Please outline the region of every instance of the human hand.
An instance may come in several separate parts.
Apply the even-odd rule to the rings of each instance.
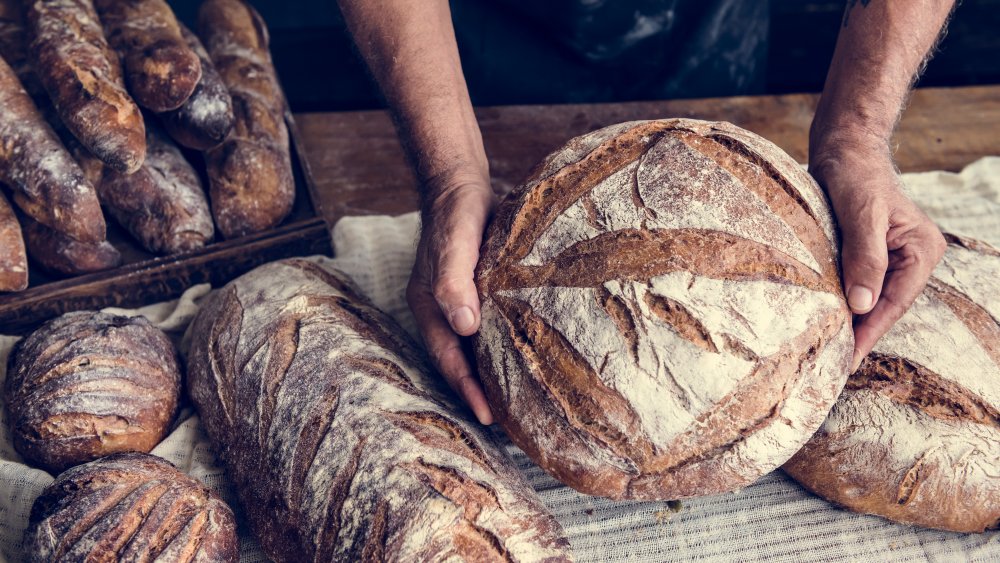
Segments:
[[[473,174],[427,190],[422,217],[423,224],[414,267],[406,292],[407,300],[416,320],[431,360],[450,386],[470,407],[481,424],[488,425],[493,421],[484,393],[467,357],[461,338],[474,334],[480,326],[480,305],[473,277],[486,224],[496,204],[497,199],[486,178]]]
[[[938,228],[904,193],[886,143],[873,142],[870,146],[860,144],[814,151],[810,161],[810,171],[829,196],[840,226],[843,285],[849,306],[854,314],[855,347],[851,370],[855,371],[877,342],[907,310],[923,289],[932,271],[943,255],[946,243]]]

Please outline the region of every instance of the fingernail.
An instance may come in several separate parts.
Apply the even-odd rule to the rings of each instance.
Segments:
[[[871,290],[863,286],[857,285],[850,288],[847,296],[849,305],[853,312],[858,313],[867,313],[872,307],[873,303],[873,294]]]
[[[475,414],[479,423],[485,426],[489,426],[492,425],[493,421],[491,412],[487,409],[479,409]]]
[[[855,349],[853,355],[850,372],[851,375],[858,370],[863,359],[863,355],[861,354],[859,350]]]
[[[466,306],[462,306],[455,310],[451,313],[450,322],[452,326],[456,331],[463,332],[470,330],[473,327],[475,320],[472,310]]]

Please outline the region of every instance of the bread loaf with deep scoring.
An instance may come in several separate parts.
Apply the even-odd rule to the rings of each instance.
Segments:
[[[31,464],[55,471],[117,452],[128,451],[148,452],[165,436],[177,408],[181,380],[176,351],[168,337],[142,317],[124,317],[99,312],[84,311],[65,314],[50,321],[16,344],[10,355],[4,391],[4,396],[15,449]]]
[[[123,172],[133,172],[139,168],[145,156],[144,123],[139,109],[125,89],[118,55],[109,47],[91,0],[25,0],[24,5],[28,34],[31,42],[28,50],[33,68],[65,125],[88,149],[109,165]]]
[[[340,274],[301,258],[264,265],[226,285],[205,303],[189,329],[188,390],[209,436],[223,459],[252,527],[267,554],[276,561],[567,561],[569,548],[559,526],[500,449],[442,393],[425,360],[399,326],[360,297]]]
[[[125,174],[106,166],[98,159],[77,144],[73,148],[74,154],[97,191],[102,205],[145,249],[157,254],[174,254],[204,247],[213,238],[214,228],[208,202],[198,174],[163,129],[154,123],[148,123],[146,130],[147,154],[142,166],[134,174]]]
[[[232,101],[229,91],[197,36],[181,23],[181,33],[188,45],[200,60],[202,71],[201,79],[190,98],[178,109],[160,115],[167,132],[181,145],[198,150],[206,150],[218,145],[224,141],[233,127],[235,119],[233,112]]]
[[[10,67],[0,57],[0,182],[10,188],[14,202],[28,215],[40,223],[80,241],[95,243],[105,239],[105,223],[96,192],[71,156],[65,149],[52,129],[42,116]]]
[[[106,270],[122,265],[122,255],[107,239],[94,243],[78,241],[58,231],[49,228],[21,214],[20,218],[25,245],[31,259],[49,273],[59,276],[72,276]]]
[[[922,294],[881,340],[855,373],[850,376],[844,392],[817,434],[784,466],[785,471],[811,491],[835,503],[855,511],[880,515],[899,522],[961,532],[977,532],[1000,529],[1000,251],[984,243],[948,234],[949,246]]]
[[[140,105],[156,112],[162,112],[178,108],[190,97],[201,77],[202,70],[198,56],[190,48],[182,36],[179,25],[169,5],[163,0],[95,0],[94,4],[110,46],[120,53],[124,69],[124,77],[130,93]]]
[[[264,21],[252,7],[242,0],[206,0],[199,9],[199,33],[214,64],[231,95],[234,114],[234,126],[226,140],[219,146],[209,149],[205,154],[212,209],[218,231],[226,238],[233,238],[269,229],[280,223],[291,211],[295,195],[295,189],[290,157],[289,136],[285,122],[286,104],[269,52],[269,38]]]
[[[27,32],[24,23],[23,11],[19,0],[0,0],[0,56],[12,69],[26,90],[32,98],[45,96],[45,92],[33,71],[28,57],[27,48],[28,43]]]
[[[743,487],[787,460],[819,426],[844,384],[853,350],[852,319],[841,290],[833,216],[821,188],[791,158],[768,141],[727,123],[677,119],[619,124],[577,138],[552,154],[502,203],[487,233],[477,273],[483,323],[475,341],[480,375],[495,416],[515,442],[544,469],[579,491],[615,498],[670,499],[723,492]]]
[[[24,289],[28,286],[28,266],[22,230],[13,210],[4,194],[0,190],[0,248],[4,249],[0,257],[0,292],[16,291]]]
[[[239,561],[235,519],[230,508],[213,492],[196,480],[180,472],[168,462],[155,456],[135,453],[119,453],[79,466],[62,473],[35,501],[23,542],[26,561],[99,561],[193,563],[234,563]]]

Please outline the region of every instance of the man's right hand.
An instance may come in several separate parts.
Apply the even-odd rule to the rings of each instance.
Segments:
[[[497,199],[487,180],[473,176],[428,189],[422,216],[422,229],[415,262],[406,295],[431,359],[450,386],[469,406],[482,424],[491,424],[493,419],[482,388],[466,355],[461,339],[476,333],[480,324],[480,304],[473,278],[486,225],[493,211]]]

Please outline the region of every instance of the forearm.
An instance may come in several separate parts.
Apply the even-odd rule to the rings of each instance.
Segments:
[[[846,144],[861,145],[864,149],[881,148],[888,150],[888,143],[912,84],[933,47],[954,4],[954,0],[849,0],[842,27],[824,89],[810,133],[810,161],[814,162],[834,146]]]
[[[447,0],[339,0],[341,8],[358,48],[376,79],[393,113],[399,132],[424,189],[434,191],[446,190],[464,183],[478,182],[488,186],[488,166],[481,138],[462,71]]]

